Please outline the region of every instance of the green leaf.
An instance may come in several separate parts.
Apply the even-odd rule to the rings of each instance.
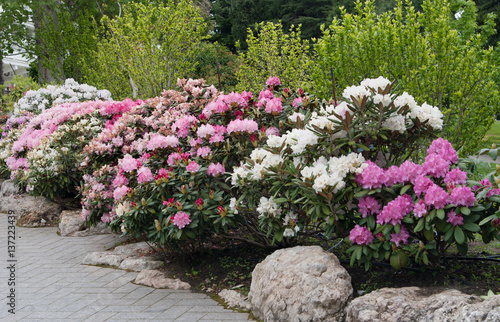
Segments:
[[[498,153],[498,149],[490,149],[489,154],[492,160],[493,159],[495,161],[497,157]]]
[[[498,217],[494,214],[492,215],[491,215],[483,219],[479,224],[479,226],[481,226],[489,222],[495,218]]]
[[[422,257],[423,263],[426,265],[430,264],[429,263],[428,257],[426,253],[427,252],[423,252]]]
[[[463,231],[459,226],[455,227],[454,234],[455,239],[458,244],[463,244],[465,241],[465,235]]]
[[[434,234],[433,230],[427,230],[427,229],[423,231],[423,233],[425,237],[428,241],[430,241],[434,240]]]
[[[477,224],[469,222],[465,223],[461,226],[461,227],[466,230],[473,232],[477,232],[481,230],[481,228]]]
[[[422,230],[424,226],[424,218],[420,218],[414,230],[414,232],[418,232]]]
[[[436,212],[437,217],[442,220],[444,220],[445,216],[445,213],[443,209],[438,209]]]
[[[469,215],[471,212],[471,210],[469,208],[465,207],[461,207],[460,212],[461,210],[461,213],[465,215]]]
[[[410,190],[411,186],[412,185],[406,185],[403,187],[402,188],[400,192],[400,195],[402,195],[408,191],[409,188]]]
[[[368,194],[370,190],[363,190],[359,192],[353,195],[355,196],[353,197],[360,198]]]

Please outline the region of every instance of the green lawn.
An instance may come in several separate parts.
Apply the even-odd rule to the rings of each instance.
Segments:
[[[500,146],[500,121],[495,121],[492,127],[486,134],[483,140],[486,143],[484,147],[491,147],[491,144],[495,143],[499,148]]]

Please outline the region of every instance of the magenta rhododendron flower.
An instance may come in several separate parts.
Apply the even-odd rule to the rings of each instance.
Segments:
[[[361,245],[368,245],[372,243],[374,238],[372,234],[367,227],[362,227],[358,225],[357,225],[350,231],[349,238],[351,242],[351,243]]]
[[[281,83],[279,77],[269,77],[266,82],[266,85],[271,86],[277,86],[281,85]]]
[[[454,163],[458,162],[458,156],[452,146],[447,140],[441,138],[437,138],[439,139],[434,140],[431,144],[427,151],[428,154],[436,154],[438,155],[446,161],[449,162]]]
[[[150,168],[143,166],[138,171],[138,175],[137,179],[138,183],[143,183],[148,182],[154,179],[153,175]]]
[[[385,170],[385,174],[387,178],[386,186],[391,186],[404,181],[402,181],[401,171],[400,168],[394,165]]]
[[[167,171],[165,168],[161,168],[158,173],[156,177],[155,176],[155,180],[160,180],[158,179],[164,178],[168,179],[169,177],[168,169]]]
[[[382,225],[387,223],[391,223],[394,226],[401,223],[401,221],[404,217],[404,216],[412,211],[414,205],[412,199],[408,194],[404,194],[391,201],[385,206],[377,217],[377,223]]]
[[[124,185],[115,189],[113,193],[113,198],[117,201],[122,199],[129,191],[129,187],[128,187]]]
[[[421,199],[419,199],[417,203],[415,203],[413,211],[415,216],[416,217],[420,218],[427,213],[427,208],[425,202]]]
[[[248,100],[252,99],[253,95],[250,91],[246,92],[248,91],[242,91],[241,95],[246,101],[250,101]]]
[[[209,165],[207,172],[207,174],[211,175],[215,177],[219,175],[220,175],[224,174],[225,170],[224,166],[222,164],[218,163],[213,163]]]
[[[434,184],[432,180],[426,176],[419,176],[415,181],[414,186],[414,190],[417,196],[419,196],[419,198],[422,193],[426,193],[429,187],[433,186]]]
[[[463,216],[462,218],[461,214],[457,214],[453,211],[450,211],[447,215],[448,217],[447,222],[451,223],[453,226],[462,225],[463,225]]]
[[[362,198],[359,200],[359,205],[360,214],[361,212],[363,218],[365,218],[369,215],[371,215],[380,213],[381,206],[375,198],[371,196],[367,196]]]
[[[450,198],[452,203],[457,206],[461,206],[472,207],[474,204],[476,199],[470,187],[457,187],[452,190]]]
[[[173,224],[177,226],[180,230],[191,223],[190,215],[185,212],[179,212],[175,214],[172,220]]]
[[[390,240],[395,243],[398,248],[400,243],[407,244],[408,238],[409,238],[409,234],[407,230],[404,226],[401,226],[400,232],[396,234],[396,233],[391,234],[391,238]]]
[[[450,198],[448,193],[443,189],[437,185],[434,184],[428,188],[425,194],[425,203],[429,206],[434,206],[434,208],[438,209],[442,209],[450,202]]]
[[[448,173],[443,180],[445,184],[450,185],[462,185],[466,184],[467,177],[467,173],[463,171],[458,168],[456,168],[448,172]]]
[[[115,187],[118,187],[122,185],[128,185],[129,181],[126,177],[121,174],[118,174],[113,181],[112,185]]]
[[[365,162],[369,165],[363,171],[362,173],[356,176],[356,181],[366,189],[381,188],[387,181],[387,177],[384,170],[374,163],[369,160]]]
[[[440,155],[433,153],[427,156],[425,161],[422,165],[424,172],[429,175],[436,177],[445,177],[449,170],[450,163],[444,158]]]
[[[193,161],[188,165],[186,166],[186,170],[190,172],[194,173],[200,170],[198,169],[200,168],[198,164],[194,161]]]
[[[490,188],[492,188],[492,185],[489,179],[487,178],[484,179],[480,181],[481,186],[474,186],[473,188],[474,192],[483,187]],[[494,189],[492,189],[487,192],[486,197],[487,198],[491,197],[491,196],[500,194],[500,189],[496,188]]]

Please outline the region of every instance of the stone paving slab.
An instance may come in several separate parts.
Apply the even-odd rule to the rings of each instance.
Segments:
[[[80,264],[87,253],[106,250],[120,242],[119,236],[111,235],[102,235],[82,237],[61,237],[56,234],[57,228],[50,227],[38,228],[24,228],[16,227],[15,262],[9,262],[8,249],[8,231],[7,214],[0,214],[0,321],[146,321],[245,321],[249,320],[248,314],[235,312],[224,308],[205,294],[182,290],[156,289],[131,283],[139,273],[107,268],[84,265]],[[7,297],[10,292],[8,284],[10,272],[6,267],[11,264],[15,264],[15,288],[16,304],[15,315],[8,312]]]

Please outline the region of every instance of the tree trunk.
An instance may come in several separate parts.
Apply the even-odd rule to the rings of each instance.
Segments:
[[[58,20],[56,11],[52,7],[46,6],[37,6],[34,10],[33,20],[35,31],[35,43],[38,50],[38,59],[37,63],[38,67],[38,82],[42,84],[45,83],[54,83],[57,81],[56,77],[62,79],[66,78],[64,76],[61,57],[49,57],[48,53],[44,49],[43,42],[39,31],[46,27],[58,28]],[[52,66],[55,66],[54,71],[47,68],[48,64],[46,63],[51,59],[57,59],[58,62]],[[49,16],[54,20],[54,25],[52,26],[45,21],[44,17],[48,17]]]
[[[0,57],[0,85],[3,85],[5,81],[4,82],[3,69],[3,61]]]

